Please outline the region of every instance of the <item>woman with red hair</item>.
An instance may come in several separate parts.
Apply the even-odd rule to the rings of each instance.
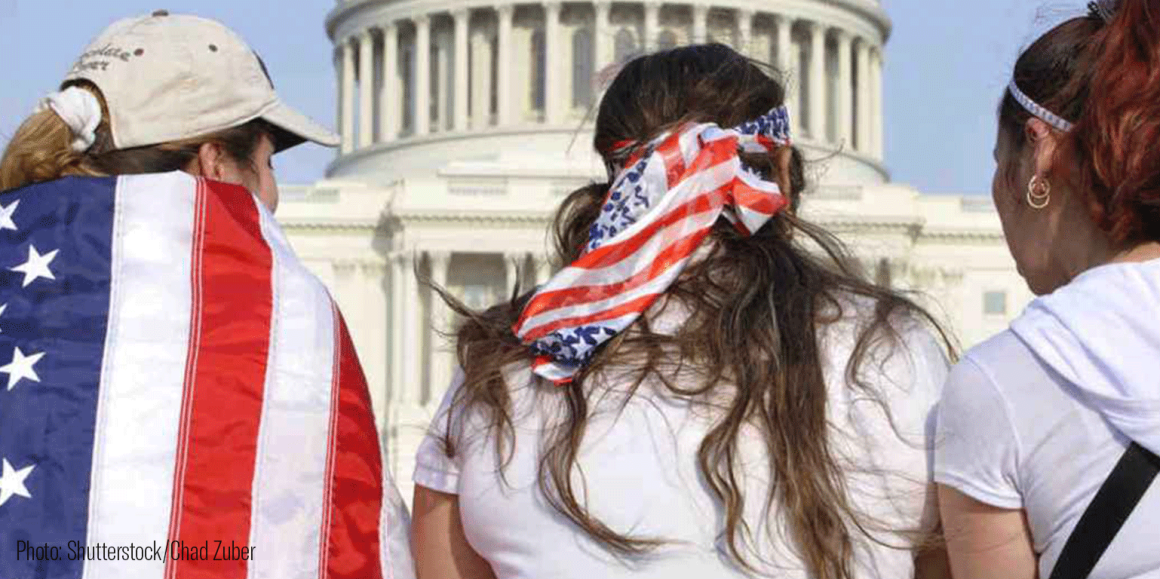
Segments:
[[[935,475],[952,568],[957,578],[1155,577],[1160,571],[1160,536],[1149,525],[1160,516],[1160,484],[1152,484],[1160,463],[1160,382],[1154,361],[1160,356],[1160,117],[1160,1],[1122,0],[1090,3],[1088,15],[1069,20],[1043,35],[1021,55],[1000,107],[993,194],[1010,249],[1022,276],[1039,296],[1007,330],[967,353],[951,374],[941,403]]]

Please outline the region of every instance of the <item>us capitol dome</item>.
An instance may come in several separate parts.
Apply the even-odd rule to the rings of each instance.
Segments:
[[[454,372],[455,356],[444,335],[452,321],[446,307],[412,274],[417,271],[477,308],[504,299],[517,279],[526,286],[544,281],[559,264],[550,262],[547,230],[553,211],[569,192],[606,175],[590,144],[595,105],[618,64],[644,52],[691,43],[721,42],[785,72],[795,141],[806,154],[812,186],[801,209],[805,217],[841,235],[880,283],[923,292],[921,300],[942,317],[965,347],[1002,329],[1031,297],[1008,254],[990,198],[983,196],[924,195],[911,187],[891,182],[883,153],[882,66],[891,23],[878,0],[777,0],[522,2],[499,0],[339,0],[326,18],[325,29],[333,42],[341,147],[324,180],[309,186],[283,187],[279,218],[302,259],[329,285],[348,321],[369,382],[391,468],[407,498],[415,449]]]

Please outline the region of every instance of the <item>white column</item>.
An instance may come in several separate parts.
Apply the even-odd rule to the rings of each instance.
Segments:
[[[472,73],[471,80],[472,102],[471,123],[473,129],[480,130],[490,125],[492,86],[492,45],[493,39],[487,31],[482,29],[477,29],[472,39]]]
[[[837,139],[847,151],[854,146],[853,138],[854,130],[852,71],[852,38],[850,34],[842,29],[838,29],[837,34],[838,66],[838,73],[837,92],[836,96],[838,113],[837,124]]]
[[[826,112],[828,100],[826,90],[826,27],[818,22],[810,22],[811,45],[809,55],[810,70],[809,75],[810,120],[810,136],[817,141],[826,141]]]
[[[375,345],[376,349],[374,353],[377,360],[378,371],[380,378],[379,387],[384,389],[388,396],[387,400],[389,401],[390,365],[389,346],[390,334],[384,326],[390,314],[389,308],[391,263],[390,259],[385,259],[376,263],[376,272],[373,291],[375,307],[371,315],[372,326],[376,335]],[[380,420],[385,419],[387,414],[383,413]]]
[[[392,405],[400,405],[413,401],[412,393],[407,389],[405,366],[406,346],[405,313],[408,306],[406,296],[407,281],[412,271],[410,255],[399,251],[392,256],[391,271],[391,289],[390,304],[391,308],[390,325],[391,338],[390,343],[390,382]]]
[[[387,415],[385,419],[385,438],[384,443],[387,447],[390,467],[396,473],[399,469],[402,460],[398,434],[401,407],[405,400],[403,384],[402,358],[403,354],[401,342],[402,335],[402,310],[400,297],[402,293],[402,260],[400,255],[392,253],[388,258],[389,278],[389,309],[387,331],[389,335],[387,357],[387,370],[389,394]]]
[[[872,137],[871,141],[872,151],[875,158],[884,159],[884,116],[882,80],[882,57],[880,49],[876,49],[872,56],[870,69],[871,87],[871,103],[870,107],[872,123],[871,132]]]
[[[385,23],[382,27],[383,45],[382,92],[380,98],[380,139],[386,143],[396,139],[399,129],[399,103],[401,99],[399,84],[397,61],[398,36],[397,25],[393,21]]]
[[[458,131],[466,130],[468,121],[468,33],[470,13],[467,9],[460,9],[452,14],[455,22],[454,85],[454,129]]]
[[[435,97],[436,111],[435,115],[436,123],[433,128],[437,132],[445,132],[450,125],[449,120],[450,103],[451,95],[448,84],[448,73],[451,57],[448,37],[446,33],[441,32],[435,36],[436,62],[436,86]]]
[[[856,138],[856,149],[860,152],[868,154],[870,149],[870,133],[872,125],[870,107],[869,56],[869,47],[865,40],[859,40],[856,53],[857,80],[856,93],[856,121],[857,125]]]
[[[497,102],[499,125],[509,125],[512,121],[512,39],[512,25],[514,9],[513,5],[505,4],[497,8],[498,25]]]
[[[402,312],[400,333],[402,354],[401,359],[399,389],[400,399],[398,403],[393,403],[389,426],[393,450],[397,453],[394,466],[403,472],[413,467],[413,454],[430,423],[430,416],[420,407],[424,390],[422,380],[424,361],[420,357],[422,353],[422,312],[419,290],[414,274],[415,255],[407,251],[401,258],[403,273],[401,299]]]
[[[341,150],[343,154],[351,152],[354,147],[355,128],[354,124],[355,98],[355,63],[353,42],[350,38],[342,40],[342,83],[341,124],[342,141]]]
[[[706,42],[708,38],[707,29],[707,22],[709,10],[709,6],[701,4],[693,4],[693,39],[694,43],[702,43]]]
[[[430,94],[431,90],[430,73],[430,25],[429,16],[424,14],[415,17],[415,63],[413,97],[414,108],[413,117],[416,135],[425,135],[429,133],[430,119]]]
[[[785,87],[787,94],[787,107],[790,113],[791,123],[794,132],[799,131],[802,125],[800,117],[800,89],[801,81],[798,74],[799,58],[798,51],[792,39],[792,31],[795,19],[786,16],[778,15],[775,19],[777,46],[778,67],[783,73],[785,80]]]
[[[420,286],[415,276],[416,255],[409,253],[405,256],[405,266],[403,302],[404,313],[403,317],[404,333],[402,344],[404,348],[404,387],[408,403],[420,404],[423,391],[422,376],[422,369],[425,362],[422,358],[423,352],[423,322],[422,301],[420,295]]]
[[[448,309],[437,292],[431,289],[431,353],[429,374],[431,378],[431,393],[440,392],[450,384],[454,343],[443,335],[450,332],[450,318]],[[447,290],[448,269],[450,261],[450,252],[437,251],[428,253],[431,269],[431,281],[438,287]]]
[[[358,39],[360,48],[359,63],[359,91],[360,95],[359,143],[359,147],[363,148],[371,145],[373,141],[374,113],[374,104],[373,95],[374,81],[373,76],[374,46],[373,37],[371,31],[367,30],[359,34]]]
[[[598,74],[613,61],[613,38],[610,30],[610,21],[611,1],[597,1],[594,5],[594,70]]]
[[[564,100],[561,96],[561,68],[556,61],[561,53],[560,46],[560,21],[561,3],[552,1],[544,3],[545,27],[544,39],[545,43],[545,73],[544,77],[545,113],[547,124],[554,125],[562,122]]]
[[[643,52],[651,52],[656,50],[659,34],[659,18],[660,4],[658,0],[646,0],[643,5],[644,15],[642,41],[642,48]]]
[[[389,400],[388,375],[389,363],[385,358],[388,352],[387,333],[381,324],[387,315],[384,287],[385,276],[388,270],[387,263],[373,259],[359,262],[357,274],[354,278],[359,287],[359,302],[354,310],[347,310],[348,323],[360,329],[359,342],[355,344],[358,351],[363,352],[362,363],[374,405],[375,417],[381,421],[385,416],[385,403]]]
[[[736,14],[738,33],[738,51],[744,55],[751,55],[753,52],[751,48],[754,13],[752,10],[744,9],[738,9]]]

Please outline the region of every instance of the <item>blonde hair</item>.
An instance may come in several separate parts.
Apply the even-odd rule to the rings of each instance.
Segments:
[[[110,126],[108,106],[100,90],[89,82],[69,83],[94,94],[101,105],[102,117],[96,131],[96,142],[86,151],[77,153],[69,147],[73,137],[71,130],[57,114],[49,109],[34,113],[21,124],[0,157],[0,190],[7,190],[70,176],[103,176],[166,172],[186,169],[196,159],[201,145],[211,143],[219,144],[230,158],[244,167],[250,166],[250,158],[264,133],[274,138],[279,130],[259,118],[242,125],[207,135],[162,144],[126,149],[116,149]]]

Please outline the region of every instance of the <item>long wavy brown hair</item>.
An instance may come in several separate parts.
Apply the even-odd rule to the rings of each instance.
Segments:
[[[792,206],[751,236],[742,236],[723,219],[712,229],[704,258],[689,266],[666,293],[692,314],[674,336],[651,331],[647,316],[605,345],[572,383],[562,387],[543,382],[542,394],[558,398],[564,412],[540,440],[539,487],[548,503],[616,555],[637,555],[663,544],[664,538],[635,536],[610,527],[589,512],[584,488],[574,483],[578,452],[600,388],[593,376],[614,365],[618,376],[633,376],[629,397],[648,377],[656,377],[671,394],[691,401],[712,397],[720,414],[698,448],[698,470],[724,513],[722,535],[729,556],[749,572],[760,573],[749,557],[756,526],[742,517],[747,501],[760,501],[788,532],[812,578],[851,579],[855,534],[869,534],[864,516],[852,507],[840,462],[831,446],[827,418],[827,384],[818,343],[819,330],[841,318],[852,297],[860,296],[874,308],[860,328],[846,374],[851,388],[871,389],[859,376],[874,345],[899,338],[898,323],[905,318],[939,325],[923,310],[905,296],[869,282],[835,236],[794,216],[805,186],[802,155],[794,148],[788,156],[747,156],[744,162],[787,187]],[[783,104],[786,90],[759,65],[722,44],[683,47],[636,58],[623,67],[602,98],[595,124],[594,148],[603,153],[622,141],[646,143],[665,130],[689,121],[713,122],[730,128]],[[511,330],[529,296],[516,286],[509,301],[481,312],[472,310],[437,288],[462,321],[456,332],[458,359],[466,375],[440,431],[449,458],[457,453],[457,417],[479,413],[490,426],[486,433],[506,466],[514,439],[510,386],[504,379],[510,364],[528,364],[532,356]],[[556,213],[553,229],[557,262],[567,264],[578,258],[611,184],[593,183],[570,194]],[[755,426],[768,456],[768,495],[761,497],[744,496],[739,433]],[[661,368],[675,365],[698,369],[698,384],[674,383]],[[617,164],[606,156],[610,182]]]

